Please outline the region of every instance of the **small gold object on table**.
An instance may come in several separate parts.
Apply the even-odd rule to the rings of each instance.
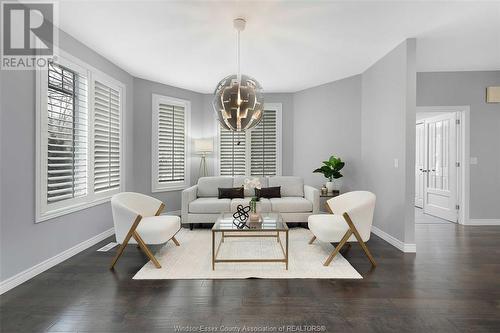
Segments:
[[[328,190],[326,186],[323,186],[321,189],[321,195],[327,196],[326,195],[328,194]]]

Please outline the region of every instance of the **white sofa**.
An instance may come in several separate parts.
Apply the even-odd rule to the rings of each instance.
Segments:
[[[254,193],[254,189],[245,189],[244,194],[245,198],[233,199],[218,199],[218,188],[230,188],[243,186],[245,179],[255,177],[239,176],[232,177],[228,176],[217,176],[213,177],[203,177],[198,180],[198,184],[186,189],[182,193],[182,199],[181,220],[183,224],[204,223],[214,223],[221,212],[235,212],[238,205],[241,204],[247,206]],[[275,176],[271,177],[259,177],[261,182],[262,187],[281,187],[281,198],[261,198],[258,204],[258,209],[262,212],[280,212],[285,222],[295,222],[304,223],[308,221],[308,216],[319,213],[319,190],[310,186],[304,185],[303,179],[299,177],[283,176]]]

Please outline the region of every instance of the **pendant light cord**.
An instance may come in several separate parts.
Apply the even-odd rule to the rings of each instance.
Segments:
[[[241,31],[237,30],[237,71],[238,79],[239,81],[241,77],[240,64],[240,32]]]

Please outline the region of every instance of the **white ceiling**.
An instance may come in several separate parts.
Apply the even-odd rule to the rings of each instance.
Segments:
[[[361,73],[406,38],[417,37],[417,71],[481,70],[500,69],[500,2],[435,2],[413,1],[385,2],[269,1],[206,1],[202,2],[174,1],[60,1],[60,25],[62,29],[133,75],[139,77],[204,93],[212,92],[220,79],[236,71],[236,33],[232,26],[232,19],[239,16],[247,18],[247,29],[242,33],[241,52],[242,72],[256,78],[267,92],[292,92]]]

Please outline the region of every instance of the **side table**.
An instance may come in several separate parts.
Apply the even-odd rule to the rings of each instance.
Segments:
[[[323,213],[330,213],[331,215],[331,211],[326,201],[330,199],[339,195],[340,194],[338,190],[333,190],[335,191],[329,192],[326,194],[321,194],[321,191],[320,194],[320,212]]]

